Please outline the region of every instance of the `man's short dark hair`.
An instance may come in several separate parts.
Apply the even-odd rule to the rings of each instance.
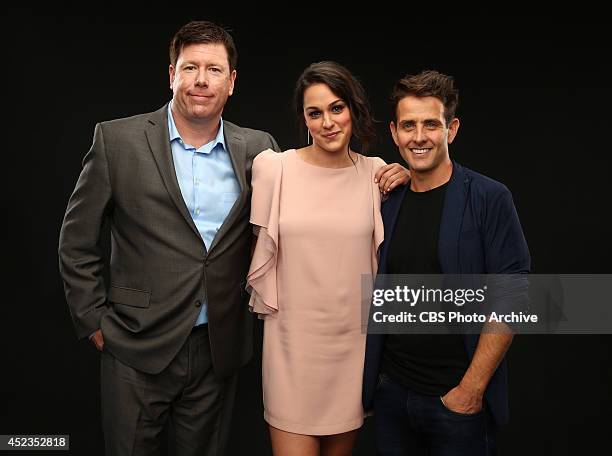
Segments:
[[[223,44],[228,54],[228,61],[231,73],[237,67],[237,51],[232,37],[226,29],[210,21],[191,21],[179,29],[174,36],[169,46],[170,63],[175,67],[179,56],[184,46],[192,44]]]
[[[407,96],[424,97],[432,96],[439,99],[443,103],[446,125],[448,126],[454,117],[458,105],[459,97],[458,91],[455,86],[453,77],[441,73],[433,70],[427,70],[415,75],[407,75],[395,84],[391,97],[391,102],[393,110],[393,119],[397,121],[397,107],[400,101]]]

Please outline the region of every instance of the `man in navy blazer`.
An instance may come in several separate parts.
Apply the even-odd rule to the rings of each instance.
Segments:
[[[454,116],[459,97],[452,78],[434,71],[426,71],[417,75],[407,76],[396,83],[392,97],[395,119],[390,124],[393,139],[411,170],[411,184],[392,193],[382,208],[385,236],[380,252],[379,274],[527,274],[530,267],[530,255],[509,190],[502,184],[451,161],[448,149],[458,131],[460,120]],[[479,334],[431,335],[369,334],[367,338],[363,394],[364,409],[375,411],[377,450],[382,455],[418,454],[445,455],[489,455],[495,451],[495,430],[508,421],[507,382],[505,355],[513,336],[508,327],[499,322],[500,327]]]

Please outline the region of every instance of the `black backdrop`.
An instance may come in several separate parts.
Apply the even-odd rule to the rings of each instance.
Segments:
[[[380,140],[373,153],[393,162],[400,159],[389,137],[387,96],[394,81],[405,74],[431,68],[454,75],[461,90],[459,135],[451,147],[451,155],[460,162],[507,184],[513,193],[537,273],[610,273],[609,168],[609,110],[612,99],[609,56],[610,41],[595,12],[591,17],[451,16],[429,4],[428,11],[389,9],[356,16],[329,11],[324,4],[301,4],[298,11],[280,18],[271,10],[240,11],[237,6],[211,11],[205,8],[155,14],[99,9],[99,15],[88,12],[14,9],[4,13],[1,33],[5,52],[2,136],[3,298],[1,307],[0,434],[70,434],[72,454],[102,455],[97,352],[86,343],[76,342],[57,269],[57,238],[65,206],[80,170],[80,160],[90,146],[95,122],[156,110],[169,99],[167,46],[175,30],[190,19],[212,19],[232,28],[239,52],[237,87],[223,116],[237,124],[270,131],[284,149],[301,144],[290,102],[294,83],[301,70],[311,62],[329,59],[343,63],[361,79],[368,92],[379,127]],[[611,337],[603,335],[517,336],[509,354],[511,422],[500,435],[500,454],[577,454],[607,448],[612,406]],[[258,355],[241,375],[230,454],[270,454],[261,408]],[[354,454],[374,454],[372,424],[366,423]]]

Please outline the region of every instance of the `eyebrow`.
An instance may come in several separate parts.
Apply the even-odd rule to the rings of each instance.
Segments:
[[[181,66],[185,66],[190,65],[200,66],[199,62],[195,60],[186,60],[182,62]],[[206,67],[215,66],[219,67],[224,67],[224,64],[220,62],[209,62],[205,65]]]
[[[337,99],[332,102],[328,104],[328,107],[330,107],[340,102],[344,103],[345,102],[341,99]],[[311,109],[319,109],[318,107],[310,106],[305,108],[306,110]]]
[[[442,122],[438,119],[434,118],[429,118],[431,119],[425,119],[421,122],[424,123],[434,123],[442,126]],[[404,120],[399,122],[402,126],[414,125],[417,122],[414,120]]]

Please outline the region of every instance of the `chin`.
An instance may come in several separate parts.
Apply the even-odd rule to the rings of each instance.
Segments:
[[[202,118],[206,118],[211,116],[212,112],[213,111],[201,109],[197,109],[193,111],[193,113],[194,117],[202,119]]]
[[[411,170],[413,170],[417,172],[424,173],[431,171],[434,167],[435,166],[431,163],[417,163],[413,164],[409,163],[410,169]]]
[[[323,142],[317,144],[321,149],[329,153],[338,153],[347,148],[347,145],[343,144],[331,144]]]
[[[345,152],[348,148],[348,146],[344,145],[346,146],[339,146],[331,148],[327,148],[325,149],[327,152],[339,154]]]

